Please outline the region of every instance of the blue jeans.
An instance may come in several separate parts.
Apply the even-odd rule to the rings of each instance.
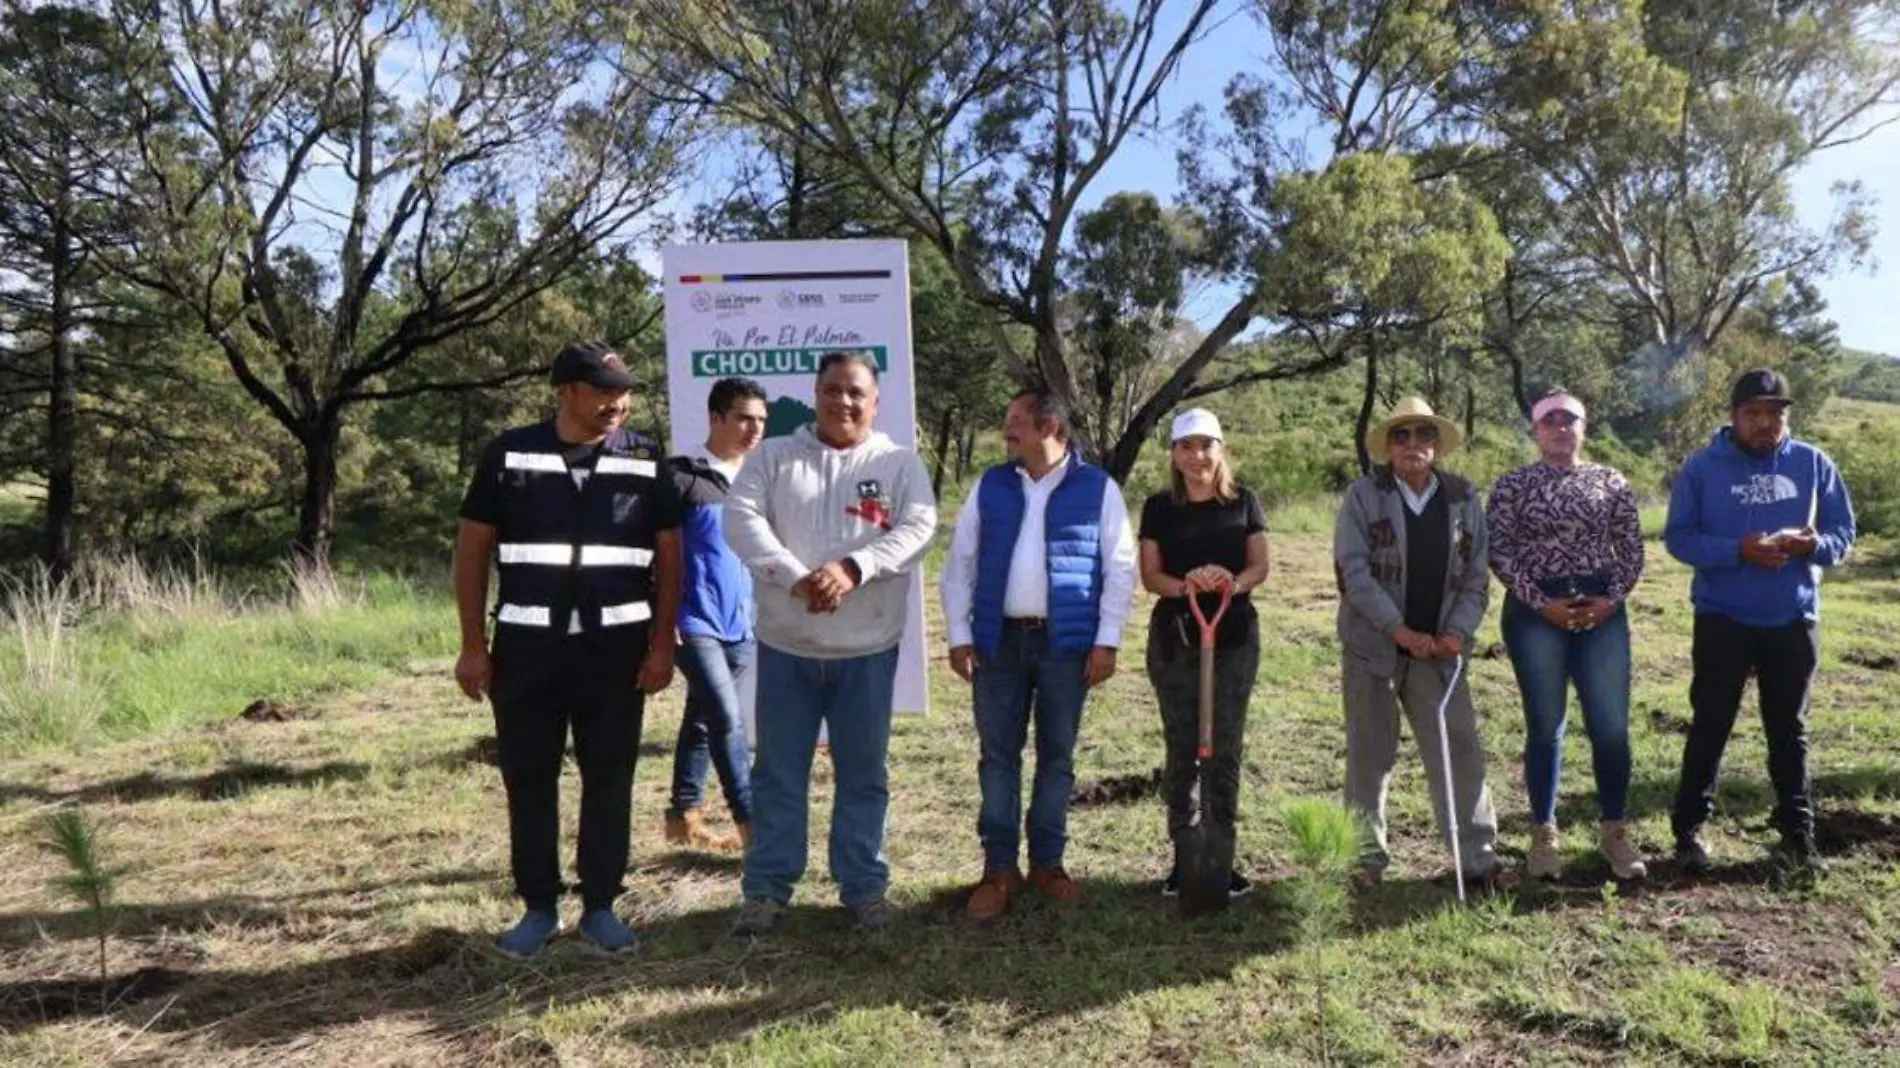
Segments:
[[[1047,629],[1005,628],[997,655],[981,659],[974,677],[974,718],[980,746],[979,781],[982,798],[977,825],[988,869],[1013,867],[1017,862],[1023,822],[1021,790],[1022,756],[1033,711],[1036,739],[1036,765],[1027,822],[1031,869],[1061,866],[1066,842],[1066,815],[1074,781],[1073,756],[1086,694],[1086,655],[1057,656],[1050,653]]]
[[[848,908],[884,897],[889,883],[889,866],[882,852],[889,798],[887,762],[898,648],[859,657],[824,660],[795,656],[762,643],[758,646],[757,757],[753,770],[752,838],[744,862],[742,889],[745,898],[788,903],[808,860],[810,774],[821,723],[827,728],[835,782],[829,850],[830,871]]]
[[[756,645],[750,638],[731,643],[708,637],[686,637],[680,644],[676,664],[686,679],[687,689],[685,709],[676,745],[669,816],[676,819],[701,803],[709,765],[718,773],[734,822],[744,824],[751,822],[750,756],[739,700],[739,682],[755,661]]]
[[[1574,680],[1592,748],[1594,773],[1603,820],[1623,820],[1632,768],[1628,729],[1631,685],[1631,647],[1627,611],[1621,604],[1610,618],[1592,630],[1573,633],[1550,622],[1514,597],[1507,597],[1501,627],[1523,698],[1527,731],[1524,764],[1533,823],[1554,822],[1570,681]]]

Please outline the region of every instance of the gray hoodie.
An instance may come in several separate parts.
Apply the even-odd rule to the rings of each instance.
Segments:
[[[819,659],[840,659],[879,653],[897,644],[906,625],[910,573],[928,549],[938,518],[930,481],[918,455],[878,431],[850,450],[825,446],[808,424],[790,435],[767,440],[745,466],[727,498],[724,526],[726,540],[757,580],[758,636],[764,643],[790,654]],[[789,591],[802,578],[825,563],[849,558],[857,567],[863,582],[830,614],[813,614]]]

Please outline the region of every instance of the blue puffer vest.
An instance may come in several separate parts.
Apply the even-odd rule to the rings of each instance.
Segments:
[[[1048,501],[1045,517],[1045,547],[1048,578],[1048,616],[1050,651],[1057,655],[1085,655],[1093,645],[1099,621],[1099,604],[1103,584],[1101,510],[1108,478],[1105,472],[1074,457],[1072,452],[1065,476]],[[982,477],[976,494],[981,519],[971,623],[975,646],[981,656],[995,656],[1001,644],[1009,567],[1025,512],[1026,500],[1018,464],[992,466]]]

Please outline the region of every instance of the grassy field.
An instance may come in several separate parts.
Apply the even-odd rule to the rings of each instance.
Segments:
[[[1214,921],[1185,922],[1155,893],[1166,855],[1160,805],[1147,784],[1160,759],[1160,728],[1131,634],[1121,673],[1090,702],[1077,764],[1082,787],[1100,801],[1074,813],[1069,861],[1088,897],[1069,911],[1034,901],[987,928],[963,920],[960,894],[977,873],[975,745],[965,692],[940,664],[933,668],[933,714],[901,721],[894,740],[890,851],[901,918],[892,934],[867,940],[851,931],[822,872],[828,774],[820,761],[813,874],[783,934],[751,946],[724,935],[739,900],[731,859],[663,849],[658,832],[679,690],[650,708],[637,787],[635,868],[623,906],[647,938],[637,957],[605,960],[568,938],[526,967],[493,956],[488,939],[511,918],[499,777],[489,762],[486,711],[461,700],[446,677],[447,603],[372,597],[329,611],[271,610],[200,638],[148,638],[151,661],[116,678],[177,675],[175,700],[204,699],[169,732],[0,759],[0,1064],[326,1064],[1315,1064],[1867,1064],[1900,1059],[1900,678],[1892,633],[1900,592],[1896,556],[1871,547],[1827,584],[1825,662],[1812,719],[1822,838],[1835,872],[1816,887],[1784,885],[1762,861],[1770,803],[1758,724],[1746,716],[1732,747],[1713,844],[1722,869],[1696,884],[1659,862],[1647,887],[1619,897],[1586,846],[1594,821],[1582,730],[1574,736],[1561,805],[1572,867],[1565,882],[1460,909],[1446,884],[1416,758],[1408,748],[1394,785],[1395,877],[1353,900],[1350,926],[1329,951],[1326,1030],[1317,1027],[1312,968],[1283,893],[1289,846],[1280,813],[1288,798],[1336,793],[1343,762],[1330,570],[1324,533],[1277,534],[1275,576],[1261,598],[1268,645],[1251,711],[1239,852],[1264,889]],[[1636,599],[1635,807],[1643,844],[1660,852],[1687,712],[1687,574],[1652,545],[1652,569]],[[126,869],[107,957],[117,996],[98,1013],[97,952],[85,914],[50,885],[63,870],[37,839],[43,813],[77,803],[104,822],[110,862]],[[1472,669],[1510,854],[1525,846],[1520,715],[1507,661],[1482,657]],[[311,715],[275,723],[237,719],[250,697],[295,697]],[[356,664],[367,684],[312,686],[309,665]],[[237,680],[210,684],[215,663]]]

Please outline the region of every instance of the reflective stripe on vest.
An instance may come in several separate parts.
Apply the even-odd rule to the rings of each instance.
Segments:
[[[504,468],[511,470],[525,470],[564,474],[569,470],[562,455],[550,453],[509,452],[504,455]]]
[[[497,621],[503,624],[546,628],[551,626],[551,609],[546,606],[528,606],[504,603],[498,606]]]
[[[624,474],[639,477],[654,478],[657,473],[657,464],[652,460],[610,456],[601,456],[596,461],[594,469],[595,474],[610,475]]]
[[[646,601],[618,605],[602,606],[599,624],[604,628],[642,622],[651,618],[651,607]]]
[[[504,543],[497,546],[498,561],[502,564],[523,564],[565,567],[573,561],[572,546],[558,543]],[[640,548],[590,544],[581,546],[580,567],[611,567],[618,566],[642,568],[650,566],[653,554],[651,550]]]

